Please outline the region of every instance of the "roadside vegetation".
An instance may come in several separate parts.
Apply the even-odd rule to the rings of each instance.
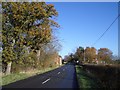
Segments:
[[[78,82],[80,88],[97,88],[95,89],[99,88],[112,90],[116,88],[120,88],[120,76],[119,78],[120,74],[120,65],[91,65],[87,64],[85,65],[81,65],[83,66],[78,65],[76,66],[76,70]]]
[[[48,4],[45,2],[4,2],[1,4],[2,8],[2,29],[0,33],[0,36],[2,40],[0,43],[0,46],[2,46],[2,58],[0,61],[2,64],[2,77],[3,85],[19,80],[32,76],[36,74],[45,72],[53,69],[57,67],[61,66],[61,57],[59,53],[61,46],[57,37],[56,36],[56,32],[59,28],[60,26],[56,21],[56,19],[58,15],[58,13],[53,4]]]
[[[81,66],[77,65],[76,68],[77,78],[78,84],[80,89],[91,88],[101,88],[99,80],[91,75],[82,68]]]
[[[103,88],[111,90],[114,88],[120,88],[120,76],[119,78],[120,74],[120,65],[83,65],[84,70],[88,72],[93,75],[94,75],[94,77],[98,78],[100,81],[103,87]]]
[[[44,2],[3,2],[2,5],[2,12],[3,10],[2,17],[2,62],[2,72],[5,74],[15,73],[22,72],[26,72],[30,70],[34,70],[38,69],[39,70],[46,68],[60,65],[59,61],[60,59],[60,57],[58,53],[60,49],[61,45],[60,45],[59,41],[55,35],[55,33],[59,28],[59,26],[55,19],[58,15],[58,13],[52,4],[47,4]]]

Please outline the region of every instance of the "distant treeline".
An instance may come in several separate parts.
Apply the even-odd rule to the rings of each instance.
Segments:
[[[97,50],[95,47],[86,47],[84,50],[84,48],[80,46],[80,47],[77,48],[75,52],[65,56],[64,59],[66,61],[78,61],[80,63],[84,63],[99,64],[119,64],[120,62],[120,60],[119,59],[115,60],[113,60],[113,55],[112,51],[107,48],[101,48]]]

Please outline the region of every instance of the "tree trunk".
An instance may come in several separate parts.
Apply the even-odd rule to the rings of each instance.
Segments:
[[[11,72],[11,68],[12,62],[10,62],[7,64],[6,73],[6,74],[10,74]]]
[[[37,50],[37,66],[39,64],[40,58],[40,50]]]

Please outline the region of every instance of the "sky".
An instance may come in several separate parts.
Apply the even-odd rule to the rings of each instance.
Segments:
[[[63,57],[68,54],[73,52],[74,53],[77,47],[81,46],[85,48],[88,46],[89,47],[95,47],[96,49],[103,48],[108,48],[112,51],[114,55],[118,55],[118,19],[107,32],[95,45],[92,45],[103,33],[110,25],[118,15],[118,4],[114,2],[51,2],[55,7],[58,12],[57,22],[58,22],[61,27],[57,32],[58,32],[57,35],[59,39],[62,46],[62,48],[59,54]]]

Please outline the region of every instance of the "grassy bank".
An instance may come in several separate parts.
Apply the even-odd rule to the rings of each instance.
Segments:
[[[13,73],[8,75],[2,75],[2,86],[4,85],[8,85],[7,84],[15,82],[21,80],[28,78],[35,75],[44,73],[55,69],[59,67],[53,67],[51,68],[47,68],[40,70],[33,70],[26,72],[17,73]]]
[[[76,68],[77,77],[78,83],[80,89],[89,88],[100,88],[99,81],[90,74],[87,72],[81,67],[77,65]]]

